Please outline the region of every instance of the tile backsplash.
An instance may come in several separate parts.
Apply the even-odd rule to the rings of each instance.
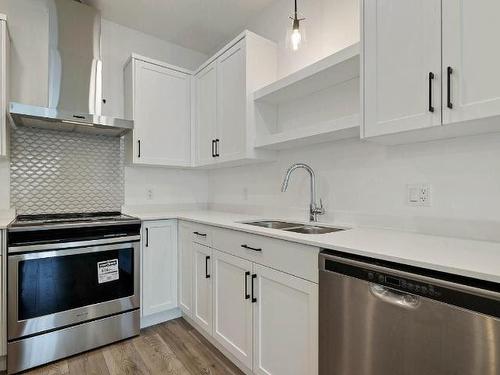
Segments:
[[[11,203],[16,209],[18,214],[58,213],[104,211],[120,211],[124,201],[124,147],[122,138],[20,127],[11,133]]]

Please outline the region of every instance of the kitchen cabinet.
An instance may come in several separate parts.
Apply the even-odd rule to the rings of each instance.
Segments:
[[[443,123],[446,124],[500,115],[500,73],[498,68],[500,64],[500,50],[496,47],[500,33],[500,24],[497,19],[500,12],[500,2],[496,0],[483,0],[479,2],[472,0],[443,0],[443,25],[442,29],[443,47],[442,83],[443,89]]]
[[[171,310],[177,307],[177,224],[175,220],[166,220],[164,221],[148,221],[143,224],[142,243],[142,274],[141,293],[142,297],[141,310],[141,315],[145,321],[149,317],[148,321],[152,321],[151,317],[155,316],[159,317],[160,321],[169,319],[160,319]]]
[[[362,137],[385,143],[404,143],[496,131],[500,130],[497,123],[500,112],[500,71],[496,68],[500,62],[500,52],[494,47],[500,26],[493,17],[500,11],[500,3],[493,0],[477,2],[470,0],[433,0],[418,2],[409,0],[369,1],[364,0],[362,14],[362,34],[363,118]]]
[[[180,222],[179,227],[178,241],[179,259],[179,306],[185,315],[192,317],[192,313],[193,271],[192,273],[193,265],[193,251],[192,230],[188,223]]]
[[[195,144],[196,166],[219,165],[231,165],[242,164],[250,160],[269,159],[273,154],[267,150],[254,150],[255,136],[255,114],[253,96],[254,91],[274,81],[277,73],[277,56],[275,43],[246,30],[226,46],[201,67],[195,74],[195,122],[196,140]]]
[[[134,130],[127,137],[127,158],[130,163],[137,164],[179,167],[191,167],[191,72],[184,69],[136,55],[133,55],[125,68],[126,117],[134,120]]]
[[[254,264],[255,285],[256,291],[253,316],[254,362],[253,369],[255,374],[289,374],[318,374],[318,286],[308,281],[258,264]]]
[[[414,1],[410,0],[392,0],[388,1],[372,0],[363,3],[363,54],[364,108],[364,137],[369,137],[441,125],[441,87],[440,83],[441,69],[441,0]]]
[[[7,113],[8,97],[7,99],[8,91],[8,77],[7,70],[8,66],[9,42],[10,41],[7,28],[6,16],[0,14],[0,158],[7,157],[8,155],[8,148],[9,144],[8,140],[9,136],[8,134]]]
[[[5,357],[7,353],[7,303],[6,299],[7,293],[6,283],[7,271],[7,263],[6,230],[0,230],[0,371],[5,369],[1,367],[5,364],[5,358],[3,361],[1,357]]]
[[[256,374],[313,374],[318,372],[318,265],[318,248],[238,231],[190,223],[181,225],[182,242],[189,243],[189,231],[205,234],[211,247],[195,242],[200,240],[200,236],[192,236],[191,241],[193,252],[193,301],[191,318],[196,328],[202,331],[240,367]]]
[[[213,249],[213,293],[214,305],[213,309],[214,315],[213,337],[227,350],[232,354],[248,368],[252,368],[252,343],[252,313],[251,284],[252,262]]]
[[[212,302],[212,249],[206,246],[197,243],[193,243],[193,312],[192,317],[197,324],[210,335],[212,335],[213,325]]]
[[[217,62],[213,61],[195,76],[196,86],[196,97],[195,101],[197,118],[196,135],[196,143],[197,147],[196,152],[197,164],[204,165],[208,165],[215,162],[215,146],[217,137],[216,133],[217,115],[217,76],[216,72],[217,66]]]

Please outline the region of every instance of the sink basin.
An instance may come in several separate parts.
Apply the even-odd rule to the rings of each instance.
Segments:
[[[341,228],[327,227],[317,226],[303,225],[305,226],[296,227],[292,228],[284,229],[286,231],[305,234],[323,234],[346,230]]]
[[[277,229],[292,232],[306,234],[323,234],[346,230],[341,228],[330,227],[304,224],[273,220],[261,220],[263,221],[248,222],[244,222],[244,224],[267,228],[273,229]]]
[[[247,222],[243,223],[249,225],[273,229],[282,229],[293,228],[297,227],[302,226],[302,224],[286,222],[282,221],[264,220],[265,221]]]

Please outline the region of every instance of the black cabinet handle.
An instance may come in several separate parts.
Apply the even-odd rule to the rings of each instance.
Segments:
[[[453,68],[449,66],[447,68],[447,106],[449,109],[453,109],[453,104],[451,101],[451,76],[453,72]]]
[[[212,140],[212,157],[216,157],[215,150],[215,140]]]
[[[252,297],[251,302],[253,303],[257,302],[257,298],[255,298],[254,291],[254,281],[257,277],[256,273],[255,275],[254,273],[251,278],[251,291]]]
[[[249,246],[245,244],[241,245],[242,248],[254,251],[261,252],[262,250],[262,248],[254,248]]]
[[[248,276],[250,276],[250,272],[248,271],[246,271],[244,277],[244,283],[245,295],[245,299],[249,299],[250,298],[250,294],[248,292],[248,285],[247,280],[248,282]]]
[[[138,158],[142,157],[141,156],[141,142],[140,140],[136,141],[138,142]]]
[[[210,259],[210,256],[206,256],[205,260],[205,264],[206,268],[205,276],[207,279],[210,278],[211,275],[208,272],[208,263]]]
[[[220,157],[219,150],[219,144],[220,140],[218,139],[216,139],[215,142],[215,157]]]
[[[202,237],[206,237],[208,235],[205,233],[201,233],[196,231],[194,232],[192,233],[194,234]]]
[[[428,78],[429,86],[429,109],[428,107],[429,112],[433,113],[435,110],[433,106],[432,90],[432,86],[434,77],[435,77],[433,72],[429,72]]]
[[[145,246],[148,247],[149,247],[149,230],[150,229],[146,228],[146,242]]]

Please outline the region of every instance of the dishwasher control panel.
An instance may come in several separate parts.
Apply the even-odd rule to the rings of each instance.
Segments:
[[[391,275],[368,270],[366,270],[366,280],[372,282],[385,286],[398,289],[410,293],[412,293],[424,296],[439,297],[441,294],[440,289],[433,285],[416,281],[414,280],[398,277]]]

